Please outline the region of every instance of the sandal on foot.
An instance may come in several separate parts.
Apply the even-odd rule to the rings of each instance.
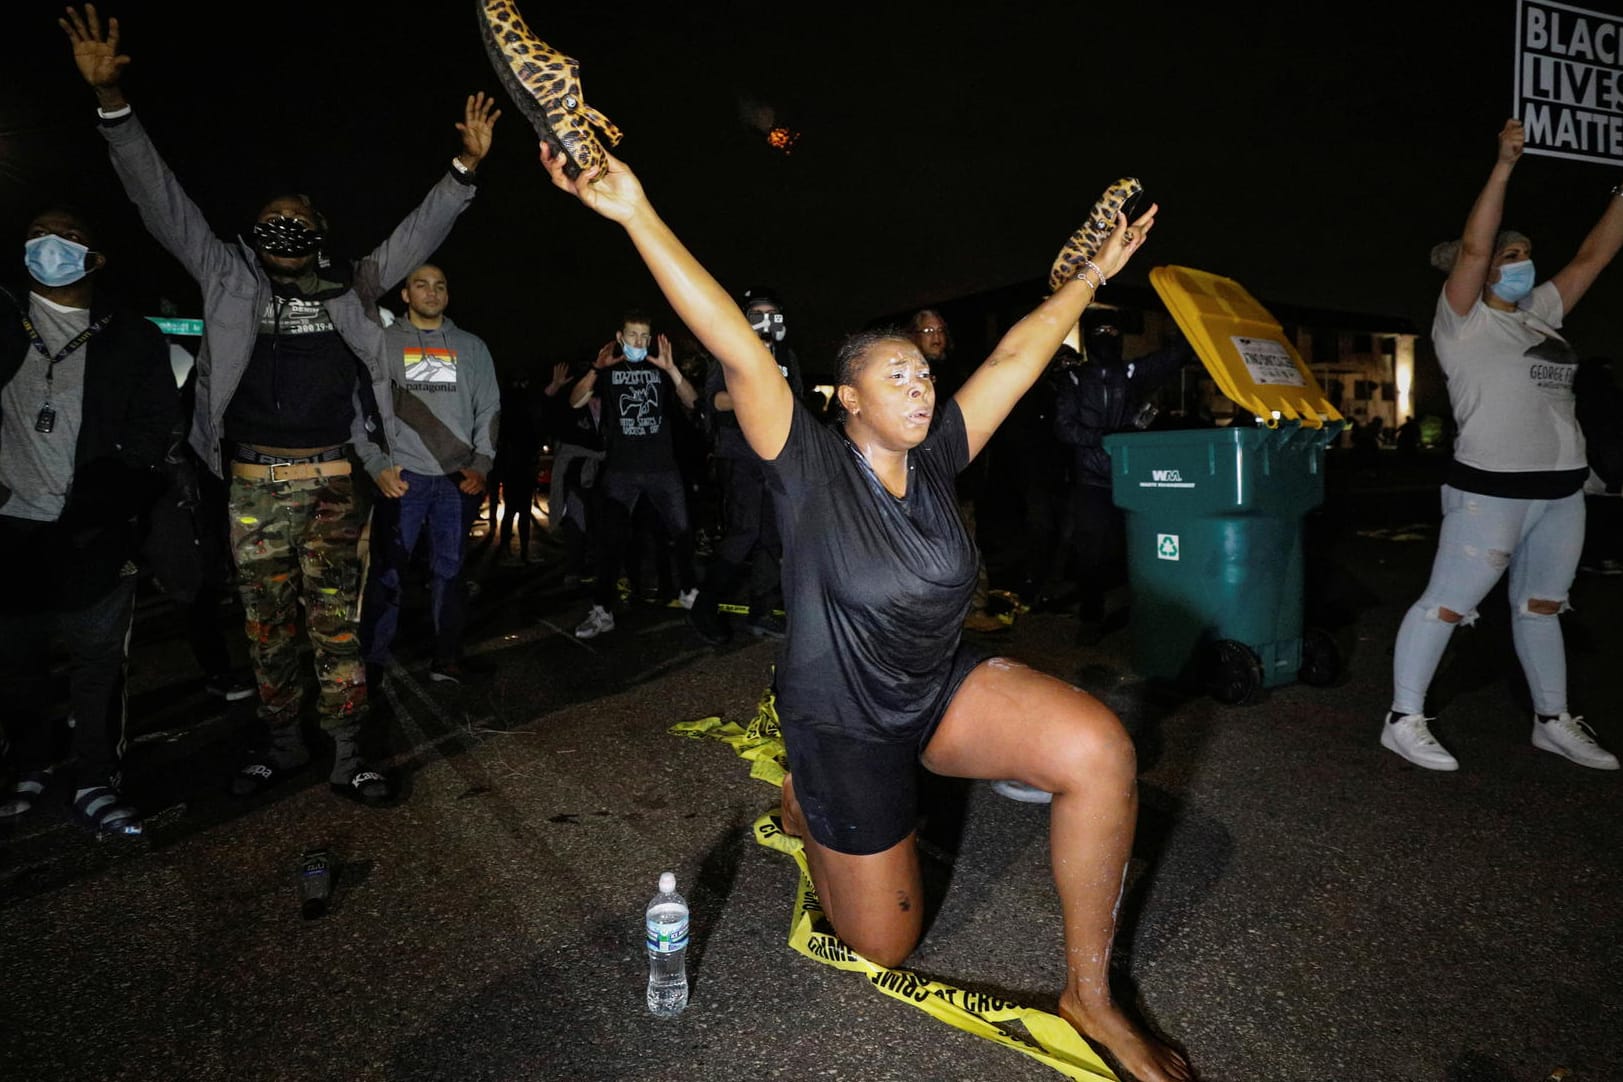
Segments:
[[[571,181],[587,170],[607,164],[607,154],[593,127],[600,129],[610,145],[618,145],[623,134],[608,118],[584,102],[577,62],[532,34],[511,0],[481,0],[479,24],[486,53],[503,86],[534,129],[539,139],[565,156],[564,171]]]
[[[14,782],[6,799],[0,803],[0,819],[12,818],[27,813],[48,786],[55,772],[55,767],[46,767],[39,769],[24,771]]]
[[[295,763],[283,765],[267,754],[259,754],[250,757],[249,761],[236,772],[231,781],[231,790],[233,795],[240,798],[252,797],[276,785],[297,773],[309,762],[308,757]]]
[[[392,802],[396,795],[395,784],[385,773],[369,768],[360,768],[355,771],[343,782],[329,782],[332,790],[348,799],[369,806],[381,806]]]
[[[117,791],[106,786],[93,786],[80,791],[72,806],[72,814],[75,822],[98,838],[109,836],[138,836],[143,833],[144,825],[137,809],[125,802]]]

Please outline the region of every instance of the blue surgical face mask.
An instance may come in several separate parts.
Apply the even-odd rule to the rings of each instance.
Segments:
[[[623,353],[627,360],[633,362],[641,362],[647,357],[648,351],[647,346],[634,346],[627,344],[622,344]]]
[[[1511,303],[1517,303],[1531,293],[1535,284],[1535,264],[1529,259],[1503,264],[1499,269],[1499,279],[1489,286],[1492,293],[1501,300]]]
[[[91,249],[55,234],[46,234],[26,241],[24,262],[31,276],[41,284],[50,287],[60,287],[72,284],[84,278],[89,271],[87,264]]]

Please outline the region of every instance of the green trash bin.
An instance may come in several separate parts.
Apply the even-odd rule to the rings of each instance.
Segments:
[[[1113,502],[1125,512],[1128,579],[1132,593],[1130,626],[1134,667],[1142,677],[1198,686],[1223,702],[1244,702],[1257,690],[1295,682],[1330,683],[1340,670],[1333,639],[1319,631],[1303,638],[1303,518],[1324,499],[1325,450],[1343,428],[1338,421],[1317,428],[1286,421],[1273,428],[1238,424],[1225,428],[1136,432],[1107,436],[1102,443],[1112,459]]]

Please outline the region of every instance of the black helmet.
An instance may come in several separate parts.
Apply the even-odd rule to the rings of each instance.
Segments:
[[[778,291],[774,289],[763,287],[755,287],[744,291],[741,295],[739,301],[741,309],[746,311],[753,305],[769,303],[783,311],[783,306]]]

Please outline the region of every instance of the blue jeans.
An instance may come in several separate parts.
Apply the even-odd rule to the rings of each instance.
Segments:
[[[466,590],[462,575],[466,536],[484,497],[463,494],[454,476],[402,472],[408,490],[397,500],[379,503],[377,524],[384,530],[384,544],[375,550],[382,558],[382,568],[375,568],[367,593],[368,629],[365,657],[369,663],[386,663],[398,628],[403,576],[425,528],[430,549],[430,604],[435,637],[433,657],[437,662],[459,659],[466,619]]]

